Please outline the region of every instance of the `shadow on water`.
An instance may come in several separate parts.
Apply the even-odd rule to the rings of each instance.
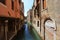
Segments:
[[[32,34],[32,32],[28,29],[28,25],[26,24],[24,24],[23,27],[17,34],[13,39],[14,40],[35,40],[34,34]]]

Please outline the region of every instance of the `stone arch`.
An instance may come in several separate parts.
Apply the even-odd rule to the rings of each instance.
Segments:
[[[46,38],[45,34],[46,26],[45,28],[45,23],[48,19],[49,20],[55,23],[55,21],[56,20],[54,20],[49,17],[49,18],[44,19],[43,27],[44,29],[44,40],[45,40],[45,36]],[[55,27],[51,27],[55,32],[57,29],[56,24],[55,25]]]
[[[55,23],[55,28],[57,31],[56,23],[54,19],[50,18],[47,18],[45,19],[43,25],[44,23],[44,27],[45,27],[45,23],[48,19],[49,20]],[[54,28],[53,27],[53,29],[54,29]]]
[[[44,25],[47,20],[53,21],[51,18],[46,18],[44,21]]]
[[[44,31],[44,40],[45,40],[45,23],[47,20],[51,20],[51,21],[53,20],[49,17],[50,18],[45,18],[44,21],[43,25]]]

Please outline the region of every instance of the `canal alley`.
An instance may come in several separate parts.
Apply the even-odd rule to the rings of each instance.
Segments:
[[[29,29],[27,24],[23,24],[25,25],[23,27],[25,28],[22,28],[12,40],[40,40],[40,38],[36,38],[38,37],[30,30]]]

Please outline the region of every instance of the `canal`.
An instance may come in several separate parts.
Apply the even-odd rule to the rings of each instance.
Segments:
[[[30,30],[29,29],[27,24],[24,24],[23,28],[21,29],[13,39],[14,40],[42,40],[40,38],[38,39],[32,31]],[[24,30],[24,28],[25,28],[25,29]]]

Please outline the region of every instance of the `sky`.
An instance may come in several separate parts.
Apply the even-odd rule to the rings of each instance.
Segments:
[[[22,0],[23,3],[24,1],[24,15],[27,16],[27,11],[32,8],[34,0]]]

